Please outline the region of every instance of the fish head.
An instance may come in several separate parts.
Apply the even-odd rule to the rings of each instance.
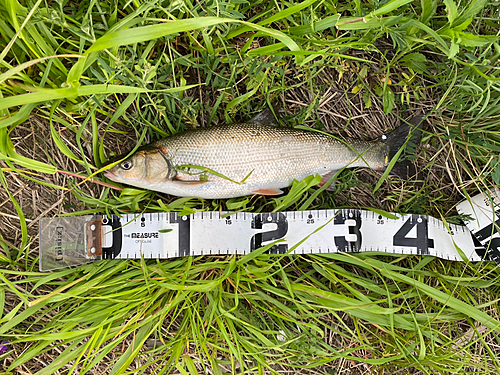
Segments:
[[[105,172],[104,175],[108,178],[113,181],[140,187],[147,188],[163,183],[170,180],[175,176],[176,172],[173,168],[168,154],[164,148],[160,147],[154,147],[146,146],[138,149],[135,153]]]

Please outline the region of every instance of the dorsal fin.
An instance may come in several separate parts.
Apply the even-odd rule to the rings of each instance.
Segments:
[[[271,125],[277,127],[279,126],[278,121],[277,121],[272,109],[271,108],[267,108],[255,116],[250,120],[248,122],[261,125]],[[274,106],[273,107],[274,111],[277,115],[278,113],[278,108]]]

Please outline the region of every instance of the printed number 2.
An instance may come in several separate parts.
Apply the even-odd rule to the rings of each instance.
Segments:
[[[408,219],[393,237],[393,246],[408,247],[416,247],[418,255],[424,255],[429,254],[429,248],[434,248],[434,242],[432,239],[428,239],[428,233],[427,218],[416,215],[411,215],[411,218]],[[408,233],[416,226],[416,237],[407,237]]]
[[[261,247],[263,242],[271,242],[284,237],[288,231],[288,224],[286,216],[282,213],[272,213],[268,214],[259,214],[255,215],[252,221],[251,226],[252,229],[263,229],[263,225],[269,223],[277,224],[277,228],[274,230],[255,234],[251,239],[250,250],[253,251]],[[270,248],[268,252],[272,254],[285,254],[288,250],[288,244],[276,244]]]

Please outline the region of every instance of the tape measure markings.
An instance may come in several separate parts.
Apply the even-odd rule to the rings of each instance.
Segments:
[[[495,261],[498,264],[500,264],[500,236],[498,228],[500,227],[500,205],[499,203],[500,191],[496,188],[491,196],[492,201],[486,196],[479,194],[473,197],[468,201],[461,202],[456,208],[459,213],[472,216],[475,220],[467,223],[469,229],[485,249],[488,259]]]
[[[395,219],[387,218],[372,211],[352,209],[254,213],[242,212],[231,214],[224,212],[198,212],[188,216],[180,216],[176,213],[125,214],[121,218],[117,216],[90,215],[75,217],[44,218],[40,222],[40,270],[49,270],[80,264],[99,259],[175,258],[179,256],[200,255],[247,254],[263,246],[279,240],[285,240],[269,248],[269,253],[282,254],[298,244],[290,254],[375,251],[405,255],[430,255],[449,260],[462,261],[457,245],[469,261],[494,260],[500,263],[500,235],[496,229],[500,222],[500,209],[493,210],[488,200],[479,195],[472,198],[471,202],[463,202],[456,206],[459,213],[475,216],[476,220],[468,223],[468,227],[452,224],[445,225],[442,221],[430,216],[416,214],[406,215],[395,214]],[[98,252],[102,246],[102,257]],[[499,207],[495,200],[493,207]]]
[[[327,251],[342,251],[349,252],[382,250],[400,254],[434,255],[449,259],[458,259],[458,252],[449,250],[454,243],[445,225],[438,220],[421,215],[399,215],[398,219],[376,218],[372,211],[350,210],[302,212],[298,221],[294,212],[266,213],[235,215],[223,217],[219,212],[207,220],[204,213],[196,213],[187,217],[169,213],[169,220],[162,220],[166,215],[159,214],[157,221],[145,221],[143,216],[137,218],[133,215],[126,215],[125,220],[128,224],[122,228],[124,238],[123,249],[116,256],[121,259],[151,257],[153,253],[160,258],[177,256],[236,253],[245,254],[278,239],[285,239],[285,243],[277,244],[270,249],[270,253],[286,253],[290,247],[308,237],[300,247],[301,253],[322,252],[326,247]],[[462,228],[451,224],[454,241],[473,249],[471,236]],[[163,251],[152,251],[152,246],[157,249],[160,235],[163,239]],[[331,219],[332,223],[317,233],[311,234],[326,224]],[[157,232],[162,229],[172,229],[166,235]],[[479,260],[471,251],[471,260]],[[448,251],[438,251],[446,247]]]

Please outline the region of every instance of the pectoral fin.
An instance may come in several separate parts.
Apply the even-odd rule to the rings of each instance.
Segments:
[[[173,182],[180,184],[185,184],[190,186],[201,185],[207,183],[208,181],[201,180],[197,179],[189,179],[185,176],[189,176],[187,175],[178,174],[174,177]]]
[[[185,180],[187,181],[179,180],[173,180],[174,183],[179,184],[190,185],[188,186],[202,185],[206,183],[208,183],[208,181],[192,180]]]
[[[257,194],[264,195],[268,195],[272,196],[279,195],[283,194],[283,191],[279,189],[255,189],[257,190],[253,190],[252,193]]]

